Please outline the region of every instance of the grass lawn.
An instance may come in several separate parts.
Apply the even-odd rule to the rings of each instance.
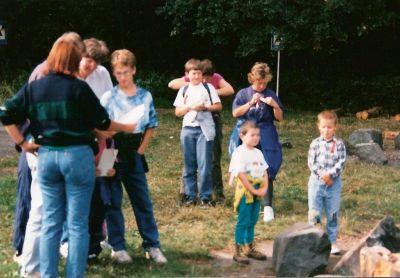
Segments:
[[[225,191],[227,198],[226,205],[204,210],[197,207],[189,208],[180,208],[176,206],[177,193],[181,182],[181,174],[183,165],[179,144],[179,137],[182,120],[175,117],[172,109],[158,109],[159,125],[146,156],[151,169],[147,176],[154,205],[155,214],[159,229],[162,248],[169,262],[165,267],[158,267],[145,259],[141,245],[141,240],[128,199],[124,199],[124,209],[126,221],[126,238],[129,246],[128,250],[135,260],[132,264],[124,266],[113,264],[109,258],[110,252],[105,250],[101,255],[100,264],[89,266],[88,277],[210,276],[219,276],[218,270],[212,267],[212,259],[209,250],[233,246],[235,218],[232,207],[233,188],[226,186]],[[314,114],[301,112],[288,112],[283,122],[277,125],[282,142],[291,142],[293,149],[284,148],[284,162],[276,181],[274,196],[276,219],[267,224],[260,221],[256,228],[256,240],[272,239],[281,231],[293,223],[307,220],[307,183],[309,172],[307,165],[307,154],[309,145],[312,139],[318,136]],[[341,221],[339,235],[357,236],[373,227],[376,222],[386,215],[391,215],[399,222],[400,200],[400,169],[392,166],[377,166],[359,162],[356,158],[349,156],[343,176]],[[12,262],[13,250],[11,246],[12,223],[15,200],[16,177],[15,169],[18,157],[0,159],[0,220],[2,224],[0,231],[0,277],[12,277],[17,275],[17,265]],[[340,118],[340,127],[337,134],[342,138],[347,138],[350,133],[359,128],[378,128],[382,130],[399,130],[399,124],[386,118],[378,118],[360,122],[353,116]],[[234,120],[226,109],[223,114],[224,124],[224,136],[222,166],[225,173],[228,167],[227,147],[230,133]],[[394,149],[393,140],[384,142],[385,149]],[[238,267],[233,264],[232,268]]]

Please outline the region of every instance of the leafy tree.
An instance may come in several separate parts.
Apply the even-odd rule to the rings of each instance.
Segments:
[[[236,45],[236,53],[241,57],[269,47],[270,34],[274,31],[283,37],[286,51],[291,52],[305,49],[309,52],[316,52],[323,51],[327,53],[337,52],[345,44],[351,44],[353,40],[367,36],[374,32],[384,30],[385,36],[397,32],[400,21],[400,2],[395,0],[258,0],[247,1],[239,0],[222,0],[216,1],[188,0],[166,0],[165,5],[159,9],[159,13],[172,19],[173,27],[172,34],[178,34],[189,29],[193,34],[208,37],[216,44]]]

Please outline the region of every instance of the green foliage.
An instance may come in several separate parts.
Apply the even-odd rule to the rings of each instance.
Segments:
[[[28,79],[28,73],[25,71],[18,73],[15,78],[12,78],[11,75],[8,77],[3,77],[5,78],[0,81],[0,103],[2,103],[7,99],[13,96],[22,86],[22,85],[26,83]]]
[[[237,45],[237,54],[243,56],[266,49],[269,45],[269,34],[273,31],[282,36],[285,46],[285,50],[291,52],[300,50],[334,52],[340,49],[343,44],[352,43],[352,40],[365,36],[372,32],[387,30],[394,32],[400,21],[399,10],[399,2],[387,0],[370,1],[323,0],[296,0],[292,1],[272,0],[240,1],[242,0],[201,1],[167,0],[164,6],[160,8],[158,12],[171,19],[174,27],[172,34],[180,33],[189,30],[194,34],[208,37],[213,40],[215,44]]]

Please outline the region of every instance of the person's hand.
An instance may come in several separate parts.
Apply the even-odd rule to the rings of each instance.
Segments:
[[[333,182],[329,174],[330,173],[324,172],[320,174],[321,179],[322,179],[327,186],[331,186],[333,183]]]
[[[41,146],[32,142],[26,141],[24,141],[23,144],[20,145],[21,149],[22,149],[26,152],[27,152],[31,153],[36,154],[37,151],[40,147]]]
[[[123,132],[127,133],[131,133],[136,129],[137,125],[138,124],[135,123],[131,124],[123,124],[124,128],[123,126]]]
[[[266,194],[267,190],[267,187],[262,187],[264,188],[254,189],[252,193],[252,194],[258,196],[262,197]]]
[[[192,106],[191,109],[196,111],[199,112],[204,111],[206,109],[203,102],[199,102],[201,103],[198,103]]]
[[[253,105],[257,103],[260,99],[262,95],[258,93],[254,93],[251,100],[250,101],[251,105]]]
[[[114,168],[112,168],[106,171],[108,172],[106,173],[107,177],[111,177],[115,175],[116,171]]]
[[[278,105],[275,100],[271,97],[264,97],[266,98],[261,97],[260,100],[270,106],[274,108],[277,108],[278,106]]]
[[[95,130],[94,132],[96,137],[99,139],[105,140],[113,137],[113,134],[114,136],[116,132],[112,131],[105,131]]]

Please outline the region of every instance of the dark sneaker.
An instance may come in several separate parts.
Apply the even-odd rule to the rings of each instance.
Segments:
[[[183,203],[183,206],[188,207],[197,205],[196,204],[196,199],[190,199],[186,197],[186,199]]]
[[[207,200],[202,200],[200,206],[200,208],[205,209],[211,208],[212,206],[212,205],[211,201]]]

